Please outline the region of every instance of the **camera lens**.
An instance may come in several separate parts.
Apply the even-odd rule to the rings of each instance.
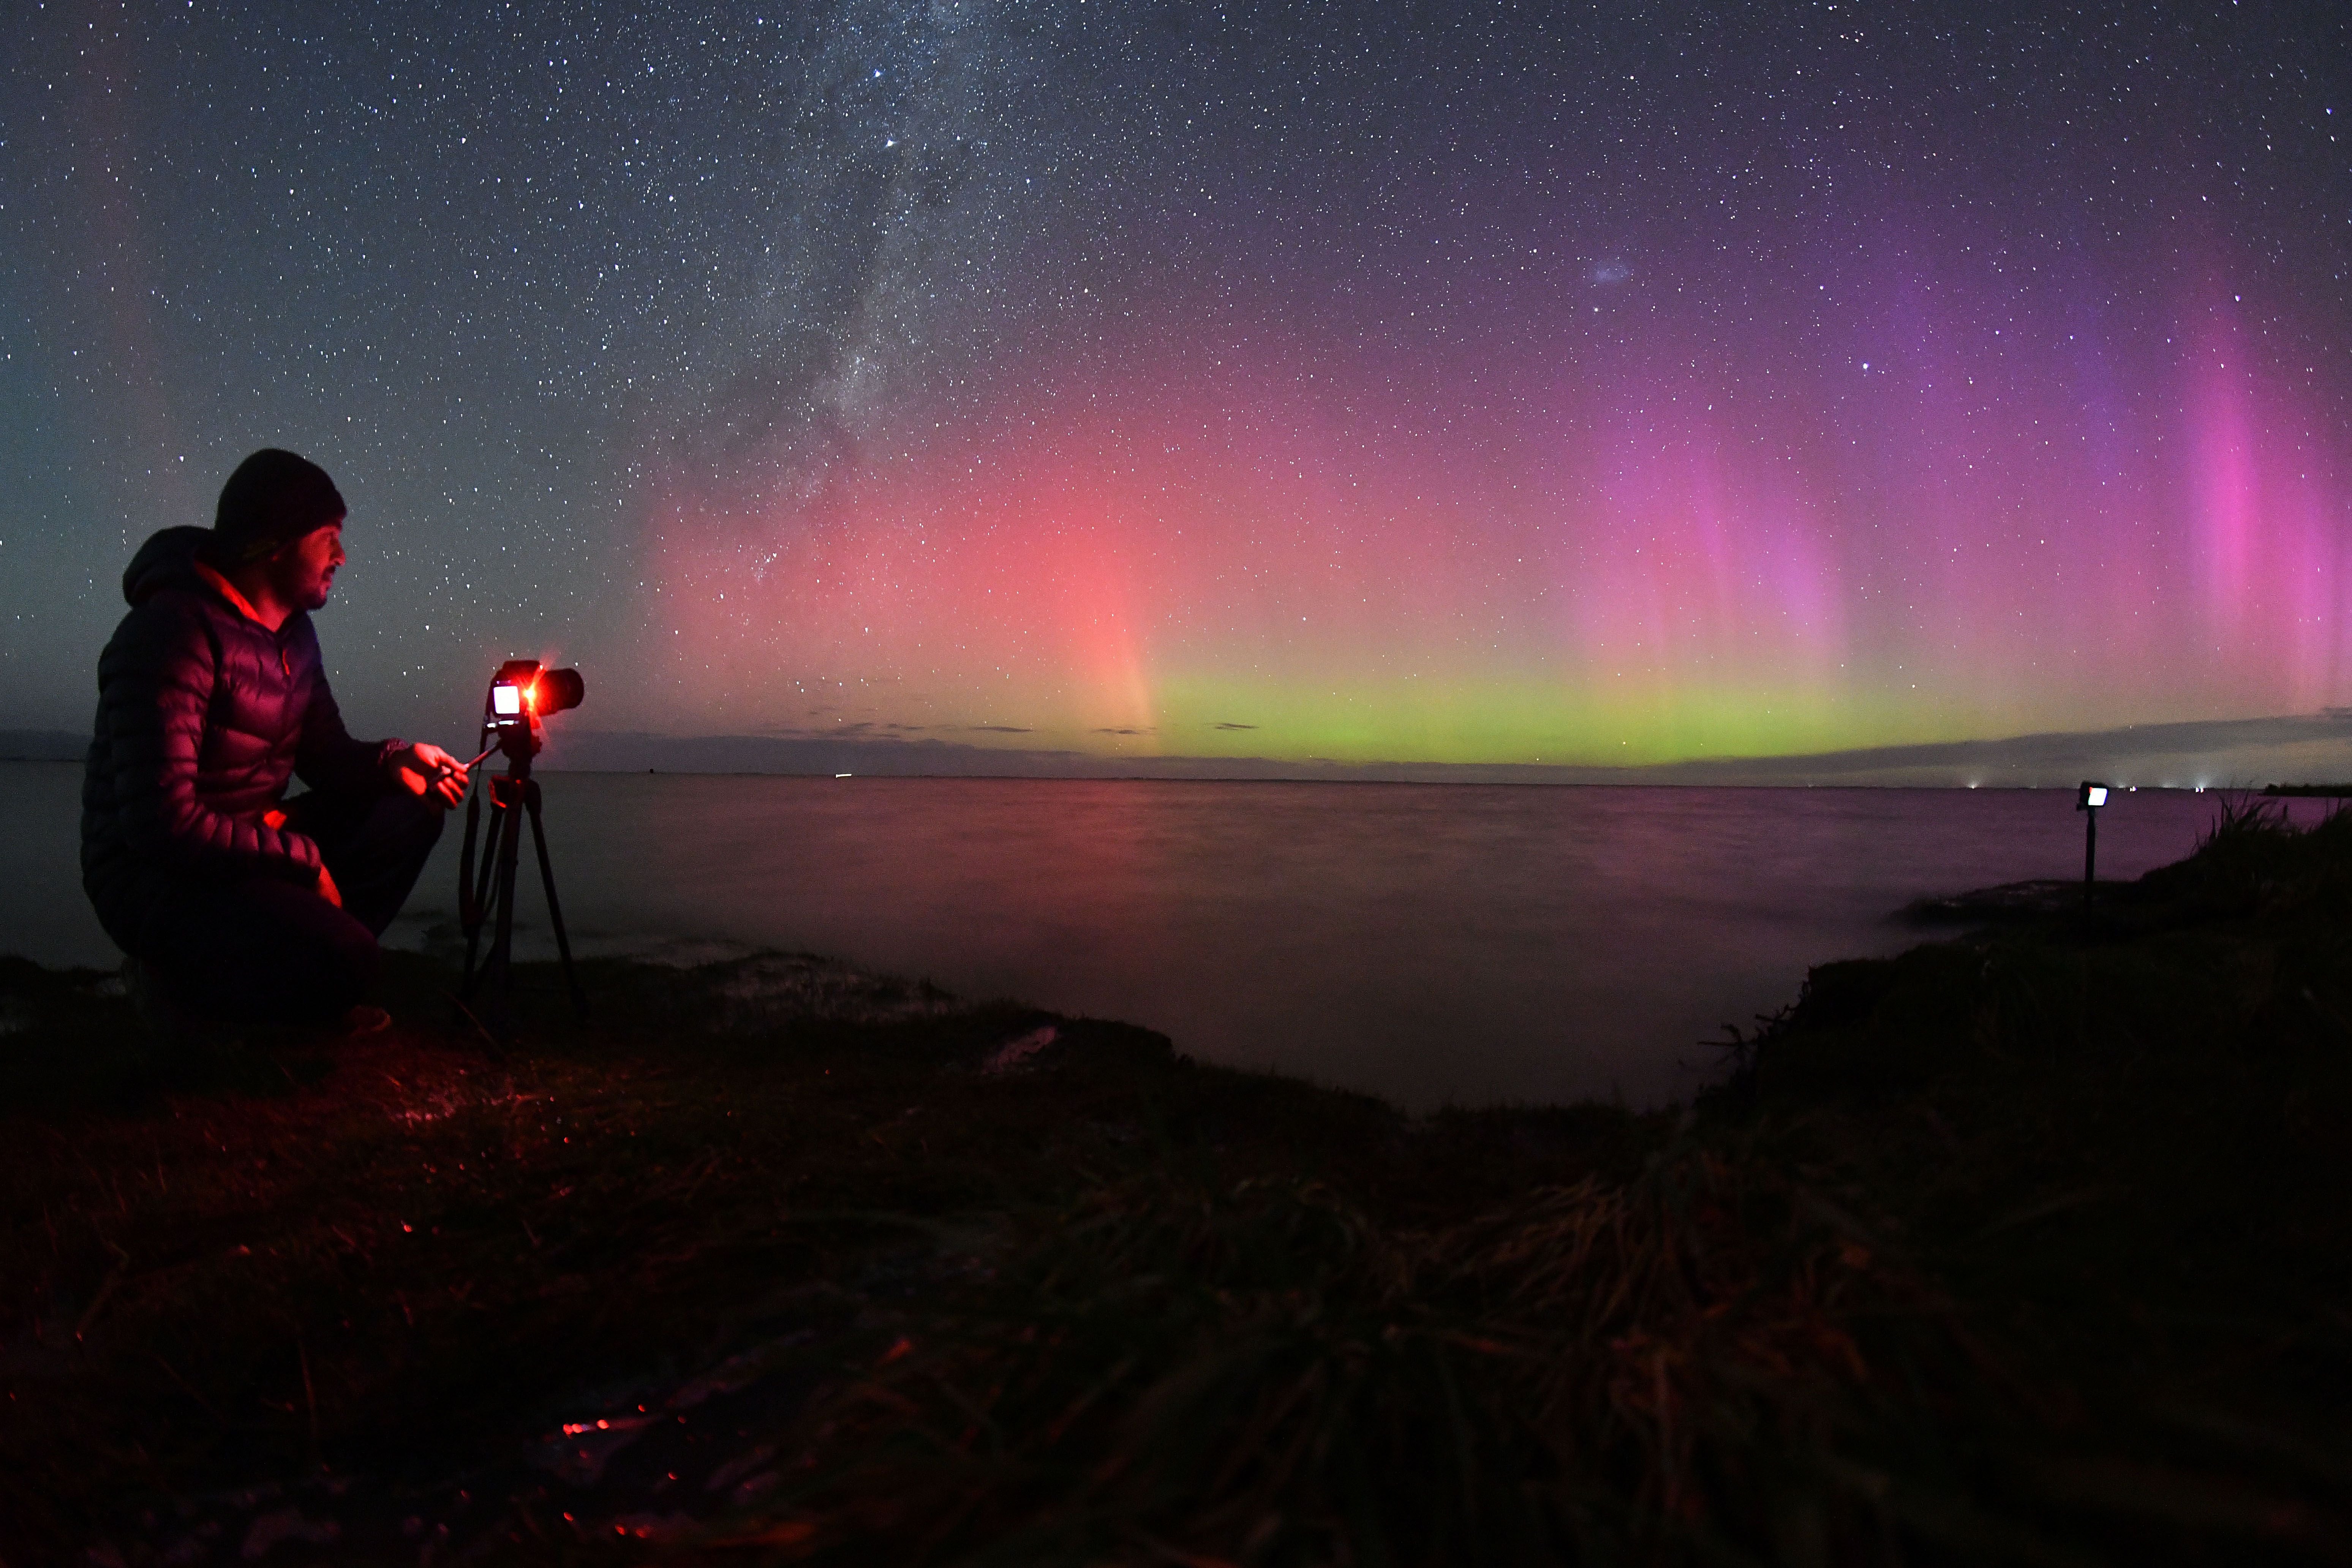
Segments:
[[[538,678],[536,710],[542,715],[563,711],[578,707],[583,699],[584,683],[581,675],[575,668],[544,670]]]

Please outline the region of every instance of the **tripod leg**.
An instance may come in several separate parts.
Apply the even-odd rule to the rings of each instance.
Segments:
[[[478,969],[480,937],[488,912],[487,901],[491,876],[498,860],[499,841],[505,817],[493,794],[478,875],[473,862],[475,807],[469,796],[468,819],[461,859],[461,918],[467,943],[461,995],[469,999],[482,971]]]
[[[519,799],[509,798],[500,804],[506,820],[497,861],[495,924],[493,943],[488,966],[499,969],[502,986],[511,990],[511,946],[515,880],[520,843]],[[521,795],[518,787],[508,792],[509,797]]]
[[[508,816],[494,798],[491,803],[491,811],[482,859],[478,871],[473,890],[473,921],[478,931],[488,921],[491,907],[490,898],[498,861],[500,837],[508,828]]]
[[[567,985],[578,1016],[584,1020],[587,1012],[584,994],[576,976],[567,932],[562,915],[541,820],[541,794],[536,779],[526,783],[524,799],[528,810],[545,896]]]
[[[467,797],[467,811],[458,872],[458,903],[461,926],[469,931],[478,925],[474,892],[476,844],[479,819],[480,797],[478,793],[469,788]]]

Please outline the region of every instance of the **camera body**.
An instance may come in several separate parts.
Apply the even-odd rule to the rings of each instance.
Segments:
[[[526,760],[541,749],[543,717],[578,707],[584,697],[584,682],[577,669],[549,669],[534,660],[521,659],[503,662],[494,677],[485,699],[482,731],[509,759]]]

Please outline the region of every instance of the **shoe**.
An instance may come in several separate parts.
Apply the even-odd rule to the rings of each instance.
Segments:
[[[354,1005],[346,1012],[340,1022],[339,1036],[343,1041],[354,1041],[384,1034],[392,1028],[393,1017],[386,1009],[373,1005],[361,1004]]]
[[[184,1039],[191,1032],[192,1018],[186,1008],[179,1003],[167,981],[155,966],[136,957],[125,957],[121,972],[125,993],[140,1020],[159,1041],[169,1045]]]

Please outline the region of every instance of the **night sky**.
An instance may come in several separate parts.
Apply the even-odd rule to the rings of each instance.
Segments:
[[[499,658],[542,654],[583,666],[595,729],[912,738],[1110,753],[1633,763],[2315,710],[2352,700],[2352,34],[2327,5],[1176,5],[1128,0],[670,6],[16,3],[0,52],[0,726],[83,727],[129,552],[156,527],[205,521],[226,471],[254,447],[289,445],[325,465],[350,500],[349,565],[320,626],[353,728],[462,743]]]

